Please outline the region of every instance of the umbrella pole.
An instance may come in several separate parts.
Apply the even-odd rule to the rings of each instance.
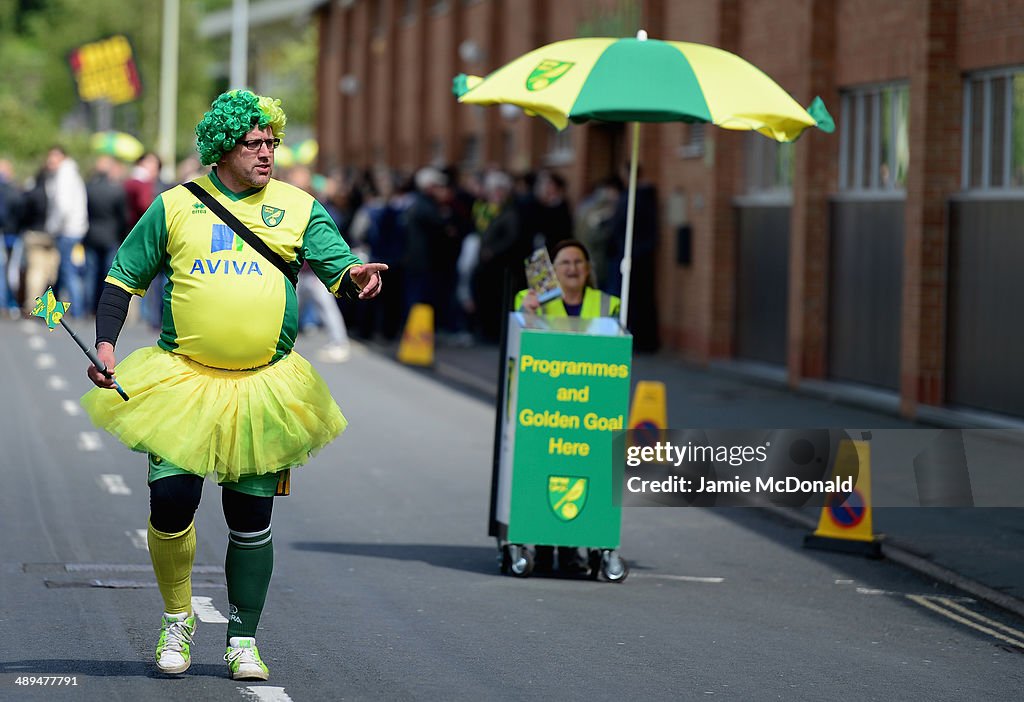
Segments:
[[[627,325],[632,258],[633,237],[638,160],[640,129],[640,122],[634,122],[633,127],[631,157],[628,190],[626,230],[623,258],[620,265],[620,271],[622,275],[622,284],[620,294],[620,324],[625,329]]]

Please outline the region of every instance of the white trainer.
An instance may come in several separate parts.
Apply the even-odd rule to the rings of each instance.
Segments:
[[[164,613],[162,619],[162,627],[156,650],[155,656],[158,669],[163,673],[170,674],[179,674],[184,672],[189,668],[191,661],[190,648],[197,625],[197,616],[186,613],[172,614]]]
[[[230,637],[224,660],[228,662],[231,679],[236,680],[267,680],[269,676],[269,671],[266,665],[262,662],[254,637]]]
[[[317,353],[317,357],[321,362],[334,363],[342,363],[348,361],[351,356],[351,349],[349,345],[343,344],[329,344],[320,349]]]

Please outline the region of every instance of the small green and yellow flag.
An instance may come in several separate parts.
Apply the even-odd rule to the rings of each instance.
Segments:
[[[77,336],[71,327],[62,321],[70,306],[70,303],[57,300],[53,292],[52,287],[48,287],[43,296],[36,298],[36,303],[31,315],[43,318],[51,332],[58,324],[62,325],[98,370],[109,378],[113,378],[113,372],[109,371],[93,350]],[[124,401],[129,401],[129,397],[121,387],[118,382],[114,381],[115,388]]]
[[[40,317],[44,319],[50,332],[60,323],[62,318],[67,312],[70,306],[70,303],[57,300],[53,292],[52,287],[48,287],[43,296],[36,298],[36,304],[31,314]]]

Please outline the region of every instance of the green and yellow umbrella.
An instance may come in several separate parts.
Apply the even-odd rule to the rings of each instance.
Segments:
[[[145,153],[145,148],[141,141],[132,135],[124,132],[114,131],[105,131],[93,134],[90,141],[93,151],[99,154],[106,154],[127,162],[133,162]]]
[[[620,318],[624,326],[627,318],[639,132],[639,122],[707,122],[727,129],[756,131],[780,142],[794,141],[809,126],[831,133],[835,125],[819,97],[806,110],[768,76],[737,55],[711,46],[685,42],[652,40],[642,31],[634,38],[577,38],[552,43],[522,55],[484,78],[462,74],[456,77],[453,86],[459,102],[484,105],[510,103],[542,117],[560,130],[571,122],[600,121],[634,122],[622,295]]]
[[[318,153],[318,143],[315,139],[309,138],[299,143],[294,150],[295,160],[302,165],[310,165],[316,160]]]
[[[294,149],[283,143],[274,149],[274,158],[275,166],[286,168],[289,168],[295,165],[295,158]]]

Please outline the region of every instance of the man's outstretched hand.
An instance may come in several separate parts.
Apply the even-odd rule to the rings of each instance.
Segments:
[[[360,289],[359,299],[370,299],[375,297],[382,291],[382,283],[381,272],[388,270],[388,265],[380,263],[368,263],[356,266],[350,269],[350,274],[351,278]]]

